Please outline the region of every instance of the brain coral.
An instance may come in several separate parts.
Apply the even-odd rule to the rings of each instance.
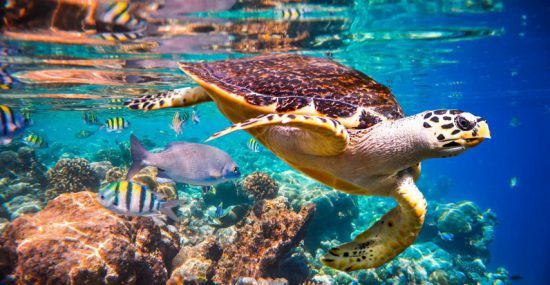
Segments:
[[[46,200],[51,200],[63,193],[77,192],[86,190],[97,191],[100,184],[99,179],[87,160],[79,158],[73,159],[69,159],[65,158],[58,161],[55,166],[47,172],[49,187],[45,194],[46,196]]]
[[[244,180],[242,184],[243,190],[247,193],[253,196],[256,201],[267,199],[271,199],[276,197],[278,193],[278,186],[274,179],[267,174],[262,172],[256,172],[247,176]]]

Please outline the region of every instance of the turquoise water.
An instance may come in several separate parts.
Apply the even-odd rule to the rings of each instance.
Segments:
[[[182,1],[168,1],[157,8],[148,1],[135,1],[131,15],[141,23],[123,25],[108,23],[91,28],[76,11],[92,11],[90,7],[47,1],[20,1],[26,8],[20,17],[6,2],[0,45],[0,60],[4,85],[0,94],[0,102],[18,111],[30,111],[34,123],[25,133],[39,134],[49,143],[49,148],[36,149],[36,156],[45,169],[54,167],[60,158],[84,158],[91,162],[108,161],[124,170],[129,167],[129,136],[133,134],[145,141],[148,149],[161,149],[172,141],[201,142],[231,124],[212,103],[197,105],[200,124],[186,123],[180,137],[169,127],[175,111],[191,113],[191,108],[158,110],[149,112],[131,111],[121,105],[130,98],[196,85],[177,68],[177,61],[212,61],[275,53],[291,53],[331,59],[365,73],[391,89],[407,115],[440,108],[464,110],[487,118],[493,138],[457,157],[424,161],[418,186],[428,198],[428,214],[424,228],[414,246],[397,259],[379,269],[374,279],[372,270],[364,270],[348,275],[321,265],[318,258],[331,247],[350,240],[391,208],[391,201],[340,194],[298,174],[262,145],[257,153],[246,147],[251,135],[241,131],[208,143],[225,151],[240,165],[243,177],[257,171],[268,173],[279,183],[281,196],[285,196],[295,208],[302,205],[298,201],[312,201],[317,204],[317,213],[302,244],[295,250],[305,256],[306,279],[317,284],[440,284],[436,270],[447,272],[448,284],[507,284],[547,284],[550,280],[547,270],[550,233],[547,223],[548,183],[543,180],[550,169],[547,143],[550,108],[549,93],[549,5],[542,1],[315,1]],[[199,198],[201,211],[208,213],[222,201],[227,206],[252,202],[238,195],[219,194],[222,189],[239,186],[221,186],[212,197],[204,197],[199,188],[177,184],[178,196]],[[98,115],[100,122],[112,117],[123,117],[132,123],[129,128],[119,133],[109,133],[97,126],[84,124],[82,114],[92,111]],[[445,235],[440,220],[446,211],[461,211],[473,230]],[[137,32],[138,38],[125,41],[102,39],[99,34]],[[15,218],[9,201],[3,195],[1,217],[7,223]],[[0,151],[17,150],[23,147],[18,138],[10,146],[0,146]],[[460,201],[472,201],[477,209],[469,212],[461,208]],[[14,276],[7,266],[0,269],[5,282]],[[84,129],[94,133],[85,139],[75,135]],[[9,192],[14,178],[9,176],[3,191]],[[48,201],[43,201],[30,213],[42,209]],[[45,182],[37,191],[46,191],[50,186]],[[465,221],[455,221],[455,228]]]

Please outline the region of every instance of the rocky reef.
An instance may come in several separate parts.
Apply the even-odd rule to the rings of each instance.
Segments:
[[[228,238],[225,234],[207,236],[201,243],[183,247],[174,263],[174,270],[170,280],[171,284],[187,284],[194,283],[205,284],[212,282],[219,284],[232,284],[236,282],[242,277],[248,277],[254,280],[278,278],[283,278],[296,285],[308,279],[307,269],[305,275],[297,276],[292,274],[295,270],[282,269],[286,259],[290,257],[289,253],[302,239],[314,213],[314,205],[305,206],[297,213],[293,211],[283,197],[260,202],[251,210],[246,218],[246,223],[243,227],[232,229],[236,232]]]
[[[0,152],[0,218],[9,219],[14,219],[26,213],[34,213],[40,211],[43,206],[43,202],[41,198],[43,188],[47,183],[47,179],[45,175],[46,169],[37,159],[35,151],[27,147],[21,147],[17,149],[9,150]]]
[[[47,174],[48,178],[48,188],[45,194],[46,200],[50,200],[64,193],[70,193],[88,190],[91,191],[97,192],[100,184],[100,181],[97,174],[86,159],[77,158],[73,159],[64,158],[59,160],[53,168],[49,170]]]
[[[179,250],[179,236],[173,227],[159,227],[150,218],[140,217],[128,219],[117,215],[103,208],[97,204],[94,193],[88,192],[64,194],[53,200],[40,212],[34,215],[26,215],[15,220],[7,226],[0,239],[0,273],[5,276],[11,275],[16,283],[53,284],[116,284],[125,283],[148,284],[166,284],[171,260]]]
[[[278,186],[276,182],[273,178],[267,174],[262,172],[254,172],[246,177],[242,183],[242,187],[245,192],[250,195],[252,199],[258,201],[266,199],[271,199],[276,197],[278,193]]]
[[[156,168],[146,167],[132,179],[147,186],[168,199],[183,199],[187,202],[178,209],[180,220],[173,225],[159,225],[149,217],[127,218],[104,209],[95,202],[94,193],[100,185],[124,178],[128,158],[119,158],[128,148],[122,144],[112,151],[112,157],[91,163],[82,158],[62,158],[49,170],[37,159],[34,150],[24,147],[5,148],[0,154],[0,244],[0,276],[9,276],[0,282],[17,283],[83,284],[122,283],[149,284],[446,284],[509,284],[509,274],[503,267],[491,272],[487,266],[490,260],[489,246],[494,237],[498,217],[489,210],[483,210],[470,201],[446,203],[437,191],[451,183],[443,178],[426,186],[432,192],[427,214],[424,227],[415,243],[395,259],[378,268],[349,273],[336,271],[323,265],[319,259],[328,249],[349,240],[367,228],[395,204],[391,199],[352,196],[329,188],[299,173],[279,167],[266,167],[269,156],[260,156],[262,167],[242,179],[218,185],[215,192],[203,193],[199,188],[186,185],[160,184],[156,182]],[[258,163],[247,157],[246,167],[254,168]],[[219,216],[219,205],[223,205],[223,216]],[[222,219],[227,216],[229,223]]]
[[[323,249],[318,249],[315,255],[310,256],[310,261],[313,266],[315,274],[312,279],[323,284],[439,284],[509,284],[508,273],[504,268],[499,268],[494,272],[489,271],[487,267],[490,257],[488,247],[493,238],[494,228],[497,223],[496,215],[489,210],[481,211],[474,203],[467,201],[463,202],[442,204],[430,201],[428,211],[423,229],[414,244],[393,260],[378,268],[349,273],[337,272],[321,264],[318,260],[327,250],[342,242],[335,240],[320,243]],[[355,221],[358,229],[351,235],[354,236],[367,228],[369,224],[378,219],[383,213],[393,206],[393,202],[380,198],[368,197],[362,199],[360,208],[368,213],[365,217],[370,219],[359,219]]]

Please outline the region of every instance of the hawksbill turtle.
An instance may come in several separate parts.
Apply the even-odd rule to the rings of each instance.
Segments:
[[[179,67],[199,85],[134,99],[125,103],[129,108],[146,110],[193,105],[213,100],[219,109],[234,125],[213,135],[209,140],[240,130],[245,130],[292,167],[329,186],[349,194],[393,197],[397,201],[397,205],[352,241],[329,250],[322,260],[327,266],[346,271],[377,267],[392,259],[413,243],[423,225],[427,203],[415,183],[420,174],[420,161],[430,158],[447,157],[457,155],[491,137],[486,119],[458,110],[433,110],[406,117],[397,101],[388,88],[360,72],[330,60],[298,55],[280,54],[211,62],[191,63],[179,63]]]

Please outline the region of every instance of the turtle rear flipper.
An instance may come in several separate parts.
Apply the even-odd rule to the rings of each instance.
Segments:
[[[228,128],[211,136],[207,141],[211,140],[238,130],[244,130],[254,128],[270,126],[282,126],[295,127],[299,128],[303,131],[300,137],[296,138],[302,151],[307,154],[326,156],[335,155],[343,152],[349,142],[349,134],[345,127],[341,123],[334,119],[322,117],[290,114],[270,114],[265,115],[239,123],[235,124]]]
[[[353,241],[332,249],[323,257],[322,261],[328,266],[345,271],[350,271],[377,267],[392,259],[403,251],[413,243],[422,227],[426,210],[426,201],[414,182],[413,174],[408,173],[399,179],[397,188],[393,196],[397,200],[398,205],[387,213],[370,228],[366,231],[358,235]]]
[[[124,105],[131,109],[138,109],[146,111],[166,108],[191,106],[212,100],[205,90],[201,87],[187,87],[183,88],[180,88],[153,95],[147,95],[125,102]]]

